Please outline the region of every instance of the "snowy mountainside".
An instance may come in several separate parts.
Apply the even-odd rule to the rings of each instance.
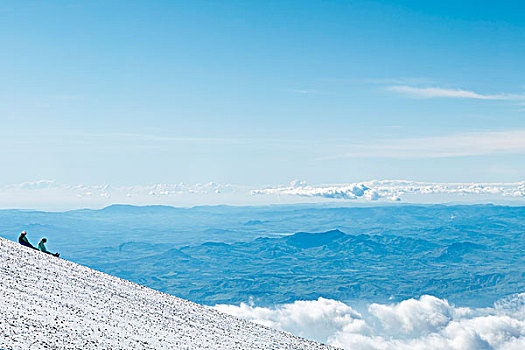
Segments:
[[[307,340],[230,316],[213,309],[153,290],[89,268],[24,247],[0,237],[0,349],[207,349],[332,349],[331,347]]]

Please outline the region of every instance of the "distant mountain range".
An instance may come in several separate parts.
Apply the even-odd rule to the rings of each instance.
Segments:
[[[0,211],[0,232],[7,232],[6,237],[14,239],[23,228],[35,242],[41,234],[48,237],[50,247],[61,251],[66,258],[132,281],[197,302],[207,304],[247,302],[251,297],[257,304],[266,305],[323,297],[344,301],[363,300],[375,301],[400,300],[429,294],[467,305],[484,306],[506,295],[525,291],[525,208],[486,205],[464,206],[391,206],[356,208],[299,205],[295,206],[246,207],[200,207],[192,208],[112,206],[101,210],[83,210],[60,213],[16,211]]]
[[[450,298],[466,303],[474,303],[481,299],[497,299],[507,291],[523,290],[525,286],[524,257],[505,248],[495,249],[495,242],[503,243],[505,237],[496,235],[480,236],[474,241],[462,241],[450,243],[446,236],[439,237],[438,242],[419,238],[390,235],[348,235],[338,230],[319,233],[298,233],[278,238],[258,238],[252,241],[227,244],[212,242],[177,249],[164,246],[130,243],[122,244],[119,248],[126,260],[102,264],[97,267],[107,272],[160,290],[205,304],[228,303],[238,303],[252,297],[255,302],[263,305],[290,302],[301,299],[315,299],[321,296],[343,301],[360,300],[401,300],[423,294],[428,294]],[[134,253],[138,256],[148,251],[151,255],[134,259],[129,257]]]

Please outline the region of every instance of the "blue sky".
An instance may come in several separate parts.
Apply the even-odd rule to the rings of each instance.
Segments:
[[[487,1],[186,1],[3,1],[0,5],[0,119],[0,161],[2,165],[1,185],[48,179],[69,184],[142,185],[160,183],[201,183],[210,181],[255,186],[285,184],[296,178],[314,184],[347,183],[377,179],[404,179],[435,182],[517,182],[525,179],[525,34],[524,5],[518,1],[491,2]]]

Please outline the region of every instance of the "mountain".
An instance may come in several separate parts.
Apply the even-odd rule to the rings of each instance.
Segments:
[[[5,350],[40,349],[215,349],[331,349],[331,347],[296,337],[290,334],[274,330],[224,314],[214,309],[172,296],[25,247],[0,237],[0,329],[2,333],[0,348]]]
[[[236,304],[252,299],[259,305],[270,305],[323,297],[349,302],[355,300],[377,302],[399,301],[425,294],[431,294],[467,306],[484,307],[505,296],[525,290],[525,208],[488,205],[406,205],[367,207],[348,207],[321,205],[297,205],[250,207],[209,206],[186,208],[116,205],[100,210],[77,210],[59,213],[12,210],[0,210],[0,235],[15,241],[22,230],[27,230],[30,241],[36,243],[40,237],[48,237],[49,250],[59,250],[64,258],[149,287],[206,305],[221,303]]]
[[[503,295],[519,292],[524,288],[523,257],[512,250],[497,248],[510,238],[503,236],[478,237],[476,243],[464,240],[457,241],[444,234],[438,237],[424,239],[410,236],[360,234],[351,236],[337,229],[325,232],[313,233],[302,232],[275,238],[263,237],[247,242],[224,243],[210,242],[194,246],[187,246],[165,250],[134,259],[122,260],[117,264],[110,262],[96,266],[103,271],[176,295],[204,304],[238,304],[251,298],[260,305],[268,305],[315,299],[322,297],[350,302],[355,300],[382,301],[402,300],[417,295],[430,294],[462,303],[473,304],[496,300]],[[514,246],[523,246],[523,237],[514,238]],[[125,244],[130,248],[136,244]]]
[[[325,232],[315,234],[303,232],[297,233],[286,238],[285,240],[287,244],[299,248],[309,248],[321,246],[331,242],[345,237],[344,233],[338,230],[333,230]]]

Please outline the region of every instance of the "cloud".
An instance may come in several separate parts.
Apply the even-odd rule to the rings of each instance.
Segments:
[[[290,89],[289,91],[293,93],[302,94],[307,95],[317,94],[321,93],[317,90],[311,89]]]
[[[0,187],[0,207],[13,208],[67,209],[88,207],[95,208],[117,203],[121,204],[148,205],[154,204],[175,205],[220,204],[229,201],[235,203],[242,197],[248,198],[249,191],[243,187],[229,184],[220,184],[213,182],[201,184],[187,184],[183,183],[123,186],[115,186],[107,184],[93,185],[77,184],[79,185],[63,184],[53,180],[41,180],[37,181],[8,185]]]
[[[243,303],[239,306],[231,305],[217,305],[215,308],[223,312],[245,319],[259,323],[269,327],[288,331],[296,335],[316,340],[322,341],[328,339],[332,334],[335,329],[341,329],[351,327],[356,331],[361,331],[365,325],[361,319],[361,315],[349,306],[339,301],[322,298],[314,301],[297,301],[291,304],[281,305],[273,309],[257,307]]]
[[[488,196],[489,198],[500,197],[525,197],[525,182],[507,183],[429,183],[404,180],[373,180],[364,182],[334,185],[320,185],[314,186],[303,183],[294,182],[289,186],[282,186],[263,189],[253,190],[251,195],[281,195],[324,198],[331,199],[338,199],[355,200],[359,199],[370,200],[374,200],[385,199],[395,201],[399,201],[403,196],[410,195],[426,196],[427,195],[444,194],[451,195],[458,197],[470,195],[477,196]]]
[[[452,320],[453,314],[453,309],[446,300],[442,300],[428,295],[424,295],[419,299],[409,299],[397,304],[391,305],[373,304],[369,306],[368,311],[381,322],[384,329],[397,332],[399,331],[404,334],[411,334],[415,335],[424,333],[425,334],[434,332],[445,326]]]
[[[11,188],[17,187],[18,188],[28,190],[33,190],[44,189],[55,188],[61,186],[54,180],[39,180],[37,181],[25,182],[18,185],[11,186]]]
[[[327,157],[327,159],[365,157],[376,158],[433,158],[456,157],[488,155],[503,154],[516,154],[525,153],[525,130],[519,129],[517,130],[473,132],[448,135],[414,138],[409,138],[385,140],[381,140],[364,144],[355,144],[350,147],[347,153]]]
[[[226,204],[235,205],[253,205],[278,203],[285,204],[304,202],[321,202],[327,200],[356,200],[365,202],[378,200],[389,201],[398,201],[405,200],[422,203],[439,203],[444,201],[461,200],[469,202],[493,201],[513,199],[522,203],[525,198],[525,182],[507,183],[429,183],[404,180],[374,180],[345,184],[319,185],[310,185],[303,181],[295,180],[289,185],[263,188],[211,182],[200,184],[188,184],[184,183],[122,186],[116,186],[108,184],[94,185],[76,184],[78,185],[65,184],[52,180],[41,180],[25,183],[0,186],[0,208],[21,208],[51,210],[61,210],[79,208],[98,208],[112,204],[151,205],[157,204],[179,206],[210,205]]]
[[[42,192],[53,191],[60,191],[72,193],[79,197],[101,196],[106,197],[119,196],[125,193],[129,195],[158,197],[167,196],[176,196],[182,194],[204,194],[228,192],[234,190],[235,186],[228,184],[218,184],[214,182],[209,182],[205,184],[187,184],[183,183],[175,184],[164,184],[125,186],[97,185],[77,185],[61,184],[53,180],[41,180],[0,187],[0,193],[4,192],[44,191]]]
[[[252,195],[284,194],[288,195],[310,197],[318,197],[338,199],[354,199],[363,198],[371,200],[379,199],[379,198],[376,192],[368,187],[363,183],[352,183],[354,184],[329,186],[309,186],[305,184],[300,185],[292,184],[292,186],[284,187],[270,188],[252,191]]]
[[[525,347],[525,293],[515,295],[497,302],[494,307],[473,309],[453,306],[446,300],[427,295],[393,304],[371,304],[362,312],[358,312],[351,306],[338,301],[322,298],[310,301],[297,301],[291,304],[280,305],[270,308],[257,307],[249,304],[233,305],[216,305],[216,309],[229,314],[315,340],[346,349],[456,349],[467,350],[490,349],[521,349]]]
[[[395,85],[387,88],[387,90],[403,94],[409,97],[418,98],[453,98],[468,99],[491,100],[509,100],[507,101],[525,100],[525,95],[511,94],[482,94],[471,91],[459,89],[448,89],[433,87],[425,88],[413,87],[405,85]]]

